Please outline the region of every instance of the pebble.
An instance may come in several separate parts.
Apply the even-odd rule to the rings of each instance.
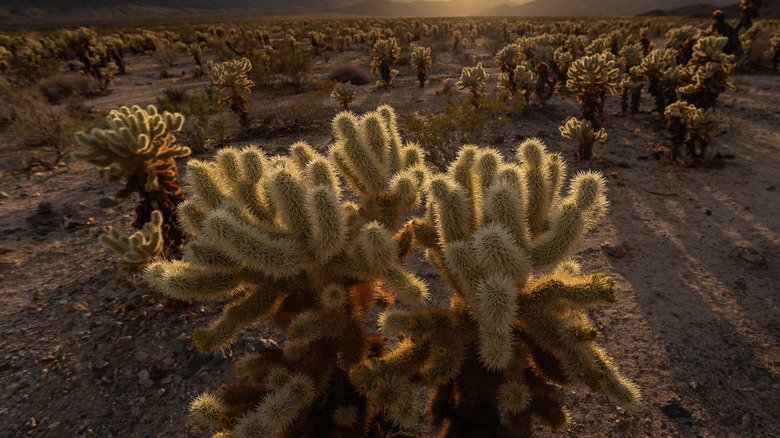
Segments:
[[[150,388],[153,387],[154,383],[151,379],[147,378],[143,378],[139,379],[139,384],[144,387],[146,388]]]
[[[7,192],[3,191],[0,191],[0,199],[9,199],[10,197],[10,196]]]
[[[137,351],[134,356],[137,361],[142,362],[146,361],[149,358],[149,354],[145,352],[141,351]]]
[[[107,197],[104,196],[99,199],[98,204],[100,208],[108,208],[116,206],[119,202],[113,198]]]
[[[139,378],[143,380],[143,379],[147,379],[147,381],[150,377],[150,372],[146,369],[145,369],[138,373]]]
[[[37,214],[42,215],[48,214],[52,212],[52,204],[53,203],[44,201],[44,202],[39,203],[38,207],[37,208]]]
[[[87,277],[82,275],[82,276],[79,277],[78,282],[83,285],[87,283],[88,282],[88,278]]]

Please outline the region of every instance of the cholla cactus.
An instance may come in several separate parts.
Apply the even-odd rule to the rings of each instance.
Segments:
[[[431,50],[429,47],[422,47],[418,46],[413,49],[411,53],[411,64],[417,74],[419,88],[424,88],[427,81],[428,69],[432,63]]]
[[[578,161],[590,161],[595,144],[606,139],[607,135],[603,128],[596,131],[589,120],[582,120],[572,117],[562,126],[559,129],[563,137],[577,141],[578,145],[577,150],[577,157]]]
[[[367,401],[350,386],[347,371],[356,368],[362,360],[381,351],[384,342],[364,330],[364,319],[374,306],[391,304],[396,296],[409,305],[420,306],[429,295],[424,283],[400,264],[411,248],[411,232],[398,232],[402,215],[417,205],[427,174],[421,150],[415,145],[401,143],[393,110],[385,106],[360,118],[346,111],[333,120],[336,142],[324,156],[303,142],[292,145],[289,157],[267,157],[259,148],[222,149],[214,162],[190,161],[186,174],[187,189],[193,195],[178,209],[182,222],[194,237],[186,246],[184,260],[156,262],[147,269],[147,280],[156,288],[170,297],[214,302],[228,297],[231,301],[221,316],[207,328],[194,331],[193,338],[200,350],[211,351],[227,345],[241,328],[267,317],[288,337],[284,347],[247,357],[238,363],[239,374],[250,376],[247,382],[224,386],[219,396],[202,395],[191,406],[193,418],[204,427],[220,427],[235,438],[275,436],[283,431],[286,436],[362,436],[372,416]],[[345,177],[361,204],[348,201],[336,175]]]
[[[615,66],[615,56],[608,52],[582,57],[574,62],[568,72],[567,88],[578,93],[578,99],[582,108],[582,118],[590,121],[599,130],[603,124],[597,114],[603,113],[604,98],[607,93],[614,94],[617,85],[615,81],[618,76],[618,70]]]
[[[506,80],[503,81],[504,86],[509,90],[510,94],[516,94],[518,90],[515,87],[514,73],[519,64],[522,55],[520,50],[520,46],[516,44],[509,44],[498,51],[494,59],[501,72],[506,76]]]
[[[251,62],[246,58],[242,57],[213,65],[210,74],[212,84],[219,92],[228,92],[222,99],[237,117],[243,127],[247,127],[250,122],[250,118],[248,108],[248,98],[244,95],[250,92],[255,83],[246,77],[252,68]]]
[[[665,94],[662,82],[664,74],[673,62],[672,51],[656,49],[645,56],[636,71],[637,75],[645,76],[649,86],[648,91],[654,97],[656,105],[656,110],[660,115],[666,107]]]
[[[377,82],[376,86],[388,89],[392,86],[392,79],[399,73],[390,67],[397,62],[400,54],[400,46],[395,38],[389,38],[387,39],[379,39],[373,46],[372,55],[371,72],[380,74],[382,80]]]
[[[685,102],[679,101],[668,106],[665,113],[672,138],[673,147],[670,154],[670,161],[677,162],[680,146],[685,146],[687,154],[692,160],[686,164],[697,164],[705,157],[707,148],[713,137],[727,131],[729,127],[727,121],[718,111],[711,108],[706,110]]]
[[[640,65],[644,56],[641,45],[637,44],[628,44],[621,49],[619,53],[623,61],[625,72],[629,72],[633,67]]]
[[[468,89],[471,94],[471,102],[475,109],[479,107],[479,98],[485,95],[482,91],[489,76],[485,71],[480,62],[476,67],[464,67],[458,82],[456,82],[456,86],[460,89]]]
[[[154,210],[151,215],[151,220],[143,225],[143,230],[147,235],[139,231],[129,237],[121,236],[119,232],[111,228],[108,234],[104,234],[99,237],[100,241],[120,255],[121,259],[118,266],[120,270],[131,272],[138,272],[150,263],[163,249],[164,240],[162,234],[163,214],[158,210]]]
[[[443,275],[452,292],[450,309],[389,309],[379,316],[380,331],[403,340],[392,350],[377,358],[370,358],[350,373],[354,384],[397,423],[403,426],[416,420],[412,383],[417,381],[435,388],[427,407],[434,426],[442,428],[441,437],[533,435],[535,416],[556,430],[566,422],[566,412],[558,400],[554,383],[581,382],[595,391],[602,389],[623,407],[634,407],[639,397],[637,389],[621,375],[606,354],[594,343],[597,333],[582,310],[614,301],[614,281],[601,275],[583,276],[567,257],[586,231],[603,215],[606,206],[602,177],[586,172],[574,177],[568,197],[558,197],[566,169],[559,155],[548,154],[538,140],[528,140],[518,148],[519,167],[505,162],[497,152],[465,146],[447,173],[432,177],[428,191],[429,200],[425,218],[410,221],[416,242],[426,249],[428,258]],[[553,274],[533,278],[532,271],[557,266]]]
[[[621,110],[624,114],[628,113],[630,100],[631,115],[638,114],[640,108],[641,94],[644,84],[642,80],[634,75],[628,74],[623,76],[619,84],[621,90],[620,94],[621,102]]]
[[[334,99],[341,104],[344,110],[349,110],[349,103],[353,101],[355,97],[357,88],[349,81],[345,83],[339,83],[335,85],[333,90],[330,95]]]
[[[513,89],[525,98],[526,103],[530,103],[531,96],[536,85],[536,76],[533,71],[524,64],[519,64],[514,69],[511,81],[508,75],[502,74],[499,78],[499,86],[511,91]]]
[[[138,192],[142,202],[136,209],[136,218],[131,225],[139,230],[148,222],[152,222],[153,210],[159,210],[163,217],[162,231],[166,253],[177,253],[185,236],[174,220],[173,211],[184,200],[179,184],[175,159],[189,155],[191,149],[175,144],[174,132],[181,129],[185,118],[180,114],[167,112],[159,113],[153,105],[145,110],[137,106],[111,111],[107,117],[108,129],[95,128],[88,132],[79,132],[75,134],[76,143],[87,150],[73,152],[73,158],[91,163],[99,167],[98,177],[113,183],[125,178],[127,184],[115,196],[122,199]]]
[[[723,37],[707,37],[699,40],[694,47],[693,55],[688,66],[692,74],[691,83],[678,89],[681,94],[688,95],[687,99],[699,107],[709,108],[714,106],[719,95],[725,90],[734,87],[728,80],[728,76],[734,66],[733,61],[735,56],[726,54],[722,51],[729,39]]]
[[[639,34],[640,38],[639,39],[639,43],[642,48],[642,55],[643,57],[648,55],[652,49],[652,44],[649,38],[650,29],[648,27],[644,27],[640,29]]]
[[[778,63],[780,60],[780,29],[775,34],[770,41],[770,47],[773,52],[773,71],[777,70]]]
[[[671,29],[666,32],[666,40],[665,47],[675,52],[677,64],[684,65],[690,60],[693,50],[693,46],[696,42],[701,32],[698,28],[688,25]]]

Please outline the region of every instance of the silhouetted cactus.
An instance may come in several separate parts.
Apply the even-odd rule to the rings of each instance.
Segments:
[[[353,101],[355,97],[357,88],[350,81],[343,83],[339,83],[335,85],[330,95],[331,97],[341,104],[344,110],[349,110],[349,103]]]
[[[673,146],[669,157],[671,162],[677,162],[680,148],[685,145],[687,154],[691,159],[686,165],[699,164],[706,154],[708,145],[714,137],[728,130],[728,122],[718,111],[711,108],[706,110],[682,101],[678,101],[668,106],[665,111],[669,131],[672,136],[672,142]]]
[[[666,95],[662,82],[664,74],[669,68],[673,61],[671,52],[667,50],[656,49],[645,56],[636,71],[636,75],[641,75],[645,77],[649,85],[648,90],[655,100],[656,110],[659,114],[663,113],[667,103],[665,99]]]
[[[428,69],[432,63],[431,50],[429,47],[420,47],[418,46],[413,49],[411,53],[411,65],[415,70],[417,75],[419,88],[424,88],[427,81]]]
[[[400,46],[395,38],[390,38],[386,39],[380,39],[373,45],[372,54],[371,72],[380,74],[382,80],[377,82],[376,86],[388,89],[392,86],[392,80],[398,74],[398,70],[392,69],[392,65],[397,62],[400,54]]]
[[[88,162],[99,167],[98,177],[113,183],[125,179],[125,187],[115,194],[116,198],[125,198],[136,192],[140,197],[140,203],[136,209],[136,218],[130,225],[139,230],[147,223],[154,223],[153,216],[155,210],[159,211],[163,218],[161,226],[165,253],[172,255],[177,254],[185,237],[174,218],[173,212],[183,200],[175,159],[189,155],[191,149],[175,144],[174,132],[181,129],[185,118],[180,114],[167,112],[159,113],[153,105],[145,109],[135,106],[111,111],[106,119],[109,129],[94,128],[89,132],[78,132],[75,136],[76,143],[87,150],[72,153],[74,159]]]
[[[255,83],[246,77],[253,66],[247,58],[240,58],[213,65],[210,74],[212,84],[218,91],[227,93],[222,100],[231,110],[239,120],[242,127],[246,127],[251,123],[248,106],[249,101],[246,96],[251,90]]]

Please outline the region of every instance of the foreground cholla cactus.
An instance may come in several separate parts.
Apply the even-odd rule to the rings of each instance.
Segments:
[[[377,82],[376,86],[388,89],[392,86],[392,79],[399,73],[390,67],[397,62],[400,54],[400,46],[395,38],[390,38],[386,39],[381,39],[377,40],[373,47],[372,54],[371,73],[379,73],[382,80]]]
[[[582,108],[582,118],[590,121],[596,129],[601,129],[603,124],[598,115],[603,113],[604,98],[607,93],[613,94],[617,85],[615,82],[618,76],[618,70],[615,66],[615,58],[611,53],[607,52],[580,58],[574,62],[568,72],[567,89],[578,93],[578,99]]]
[[[241,328],[267,317],[287,336],[282,349],[269,349],[241,360],[236,369],[248,379],[197,398],[190,407],[193,420],[204,428],[220,428],[220,437],[366,437],[375,413],[383,413],[398,426],[407,427],[417,419],[413,384],[424,384],[435,391],[427,409],[441,437],[492,437],[533,433],[535,417],[557,430],[566,422],[566,411],[557,399],[555,384],[582,382],[595,391],[601,389],[627,409],[637,404],[637,388],[620,376],[610,358],[594,343],[597,333],[583,311],[614,300],[614,281],[601,275],[583,276],[568,257],[585,232],[605,213],[603,178],[590,172],[575,176],[568,197],[558,195],[566,175],[560,156],[547,153],[539,140],[526,141],[517,151],[521,166],[508,163],[494,150],[464,147],[448,172],[430,178],[422,162],[423,153],[416,145],[402,144],[389,106],[359,118],[344,112],[334,120],[336,142],[324,156],[302,143],[293,144],[289,157],[267,157],[256,148],[222,150],[214,162],[192,161],[187,172],[187,188],[194,196],[180,207],[181,220],[194,237],[187,245],[184,260],[154,263],[147,270],[147,280],[170,297],[215,301],[227,298],[232,302],[212,325],[193,334],[199,349],[212,350],[225,346]],[[423,248],[452,291],[450,309],[428,306],[426,286],[401,263],[416,245]],[[365,332],[365,319],[373,307],[391,306],[396,297],[405,305],[388,309],[378,317],[381,333],[401,339],[392,351],[385,352],[383,337]],[[400,225],[402,218],[416,207],[423,192],[427,198],[427,212]],[[337,172],[347,181],[355,196],[342,193]],[[555,267],[551,274],[532,277],[532,273]],[[357,197],[359,205],[345,200]]]
[[[464,67],[458,82],[456,82],[456,86],[460,89],[468,89],[471,94],[471,102],[475,109],[479,107],[479,98],[485,95],[482,91],[489,76],[485,71],[480,62],[476,67]]]
[[[243,127],[249,126],[250,121],[248,106],[249,102],[245,95],[249,93],[254,85],[254,82],[247,78],[248,73],[252,68],[251,62],[246,58],[240,58],[213,65],[210,74],[212,85],[220,92],[224,91],[228,93],[222,99],[236,116]]]
[[[692,160],[685,164],[692,165],[698,164],[706,157],[707,148],[713,137],[727,131],[729,127],[727,120],[718,111],[711,108],[706,110],[682,101],[678,101],[668,106],[665,111],[669,130],[672,137],[673,148],[670,153],[670,162],[677,162],[680,148],[685,145],[687,154]]]
[[[355,97],[357,88],[349,81],[345,83],[340,83],[336,85],[330,95],[334,99],[341,104],[344,110],[349,110],[349,103],[353,101]]]
[[[428,69],[432,63],[431,50],[429,47],[420,47],[418,46],[413,49],[411,53],[411,64],[417,74],[419,87],[423,89],[427,81]]]
[[[262,318],[270,318],[288,338],[283,350],[269,350],[238,362],[240,374],[251,376],[249,382],[224,387],[218,398],[203,396],[193,404],[193,418],[204,427],[220,427],[237,437],[267,437],[283,431],[288,436],[330,436],[327,430],[347,436],[361,437],[372,416],[367,402],[351,386],[346,372],[383,347],[380,338],[366,333],[362,322],[373,306],[390,304],[395,297],[418,307],[428,296],[426,285],[400,264],[411,248],[411,233],[398,233],[401,215],[416,205],[427,173],[419,147],[400,142],[392,109],[384,107],[359,119],[350,113],[340,113],[333,123],[337,140],[326,157],[304,143],[292,145],[290,157],[270,158],[257,148],[221,150],[214,162],[191,161],[186,172],[187,189],[194,195],[179,208],[182,222],[195,238],[186,246],[184,261],[157,262],[148,269],[147,279],[154,287],[173,298],[212,301],[232,298],[221,317],[207,328],[195,331],[193,337],[199,349],[208,351],[225,347],[240,329]],[[336,172],[345,178],[360,199],[359,205],[345,199]]]
[[[185,236],[178,226],[173,215],[174,210],[183,200],[175,159],[189,155],[191,149],[175,144],[174,132],[181,129],[185,118],[180,114],[167,112],[159,113],[153,105],[145,110],[137,106],[111,111],[107,117],[108,129],[93,128],[90,132],[79,132],[75,134],[76,143],[87,150],[72,153],[75,159],[92,163],[100,168],[98,176],[110,182],[126,179],[125,187],[114,195],[119,198],[129,197],[133,193],[138,193],[142,201],[136,209],[136,218],[131,225],[139,230],[148,222],[152,222],[153,210],[159,210],[163,217],[162,229],[165,251],[171,254],[177,253]]]
[[[597,142],[603,141],[608,137],[603,128],[595,131],[590,121],[586,120],[582,120],[572,117],[563,126],[559,127],[562,136],[577,141],[578,145],[577,150],[577,157],[578,161],[588,161],[591,159],[594,147]]]

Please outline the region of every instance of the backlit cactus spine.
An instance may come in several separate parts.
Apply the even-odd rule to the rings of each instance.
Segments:
[[[76,143],[86,149],[72,153],[75,159],[91,163],[99,167],[98,178],[104,178],[109,182],[116,182],[125,179],[125,187],[115,194],[116,198],[125,198],[136,192],[142,198],[136,209],[136,218],[130,225],[139,230],[148,222],[153,222],[153,211],[158,210],[162,215],[162,232],[165,251],[171,254],[178,253],[185,235],[175,221],[174,210],[184,199],[179,183],[175,159],[189,155],[190,149],[175,143],[175,137],[173,133],[181,129],[185,118],[180,114],[167,112],[159,113],[153,105],[145,110],[136,106],[111,111],[106,119],[108,129],[93,128],[90,132],[79,132],[75,134]]]
[[[238,118],[242,127],[246,127],[250,124],[249,107],[248,109],[249,101],[246,96],[254,85],[254,82],[247,78],[248,73],[252,68],[251,62],[246,58],[240,58],[213,65],[210,74],[212,84],[218,91],[227,93],[222,100]]]
[[[567,259],[584,234],[604,214],[606,205],[602,176],[585,172],[574,177],[568,196],[558,196],[566,171],[560,156],[548,153],[538,140],[528,140],[518,148],[519,166],[505,162],[495,151],[464,146],[447,173],[432,177],[428,190],[427,214],[406,224],[453,292],[449,309],[388,309],[379,318],[380,330],[387,336],[398,335],[402,342],[380,357],[366,359],[350,376],[355,385],[400,425],[410,424],[416,417],[411,382],[420,381],[435,388],[426,410],[443,438],[466,437],[532,436],[536,417],[555,430],[566,423],[566,412],[557,397],[555,384],[581,382],[594,391],[603,390],[621,406],[629,408],[638,403],[638,390],[620,375],[611,360],[594,342],[598,334],[583,311],[615,300],[614,281],[601,275],[582,276],[576,264]],[[553,274],[532,278],[532,271],[555,267]]]
[[[153,263],[147,270],[147,279],[153,287],[174,298],[213,302],[226,298],[232,299],[222,316],[205,329],[196,330],[192,336],[200,350],[211,351],[227,345],[241,329],[263,318],[270,319],[287,339],[282,349],[271,349],[241,360],[236,369],[249,380],[224,387],[217,396],[203,395],[193,402],[190,412],[197,423],[206,428],[221,428],[225,435],[234,437],[301,436],[363,437],[372,415],[368,402],[351,385],[346,371],[356,368],[365,358],[382,352],[383,339],[364,330],[364,318],[373,307],[391,305],[395,296],[411,306],[421,306],[428,294],[425,284],[400,264],[411,248],[411,233],[398,231],[402,215],[417,204],[428,172],[423,165],[423,152],[415,145],[401,143],[394,113],[388,106],[360,118],[346,111],[333,120],[336,142],[325,156],[304,143],[293,144],[288,157],[268,157],[258,148],[220,150],[214,162],[190,161],[185,180],[191,196],[178,210],[182,222],[192,235],[183,260]],[[337,174],[345,178],[361,203],[346,201]]]

